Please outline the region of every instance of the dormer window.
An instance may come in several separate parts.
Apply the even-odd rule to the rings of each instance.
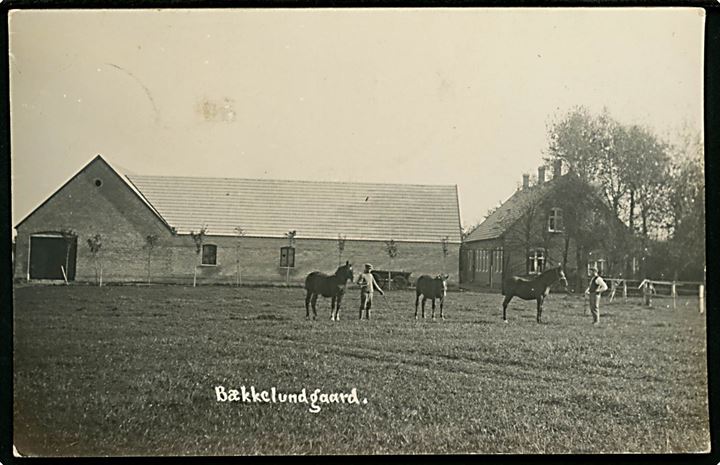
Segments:
[[[552,208],[549,215],[548,220],[548,232],[563,232],[562,210],[559,208]]]

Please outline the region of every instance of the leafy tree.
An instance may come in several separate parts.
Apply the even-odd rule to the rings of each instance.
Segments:
[[[633,126],[626,130],[629,149],[622,161],[622,173],[629,192],[630,202],[628,212],[628,223],[631,230],[635,232],[635,210],[637,206],[641,221],[640,232],[646,239],[651,231],[662,225],[662,214],[666,196],[665,186],[669,180],[669,157],[667,151],[667,144],[661,141],[647,129],[637,126]]]
[[[672,165],[672,174],[669,198],[669,215],[668,228],[671,232],[669,250],[674,259],[674,278],[685,276],[691,279],[704,280],[705,249],[705,190],[703,156],[701,143],[687,147],[674,147],[675,159]]]
[[[596,178],[599,165],[598,155],[602,146],[601,135],[602,131],[595,119],[586,107],[579,106],[572,109],[565,115],[550,124],[549,131],[548,161],[563,160],[582,180],[590,182]]]
[[[624,170],[627,164],[626,159],[634,156],[633,152],[632,139],[625,126],[621,125],[610,117],[606,110],[595,122],[599,142],[595,148],[598,152],[595,176],[597,182],[600,186],[607,202],[616,217],[621,217],[621,203],[628,191],[628,178],[625,174]]]
[[[571,243],[575,245],[575,261],[577,268],[575,275],[575,288],[582,288],[588,254],[595,249],[602,248],[609,252],[624,242],[617,237],[622,233],[622,226],[602,199],[602,194],[589,184],[578,177],[571,174],[563,178],[563,188],[552,192],[548,198],[547,204],[561,209],[562,213],[563,248],[561,262],[564,269],[568,270],[569,255]]]
[[[615,216],[626,222],[630,234],[614,221],[605,226],[606,230],[605,248],[613,255],[612,261],[624,261],[627,270],[630,257],[646,249],[650,235],[661,233],[667,208],[668,164],[667,145],[646,128],[635,125],[623,125],[612,118],[606,110],[596,117],[583,107],[577,107],[551,125],[548,152],[548,161],[563,160],[580,180],[597,189]],[[572,215],[579,213],[576,208],[567,209],[568,229],[582,225],[585,219]],[[579,241],[579,252],[585,253],[583,239],[593,237],[592,231],[580,226],[575,232]],[[640,240],[636,242],[631,235],[640,232]],[[640,226],[636,228],[636,220],[639,215]]]

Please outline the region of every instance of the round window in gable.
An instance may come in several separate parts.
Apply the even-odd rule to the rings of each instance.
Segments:
[[[98,179],[95,179],[94,183],[96,187],[98,187],[102,186],[102,180]]]

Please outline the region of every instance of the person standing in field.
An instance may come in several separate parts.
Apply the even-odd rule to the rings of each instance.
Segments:
[[[378,284],[371,272],[373,268],[371,264],[365,264],[365,271],[359,275],[357,282],[360,286],[361,293],[360,294],[360,304],[359,319],[362,320],[363,314],[363,310],[365,310],[367,319],[370,320],[370,312],[372,304],[373,290],[376,289],[381,295],[385,294]]]
[[[650,281],[646,279],[642,289],[643,293],[644,302],[647,307],[652,307],[652,297],[655,293],[655,289],[653,285]]]
[[[585,292],[585,294],[589,295],[589,302],[590,312],[593,318],[593,324],[598,324],[600,315],[599,310],[599,306],[601,294],[606,291],[608,287],[604,280],[599,276],[597,268],[593,267],[589,269],[589,274],[590,280],[589,285]]]

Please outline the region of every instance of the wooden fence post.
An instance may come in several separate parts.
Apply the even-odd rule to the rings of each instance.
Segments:
[[[673,309],[676,309],[676,299],[677,295],[676,290],[676,283],[677,282],[673,281],[671,287],[671,293],[673,300]]]
[[[627,281],[623,280],[623,293],[624,303],[627,303]]]

